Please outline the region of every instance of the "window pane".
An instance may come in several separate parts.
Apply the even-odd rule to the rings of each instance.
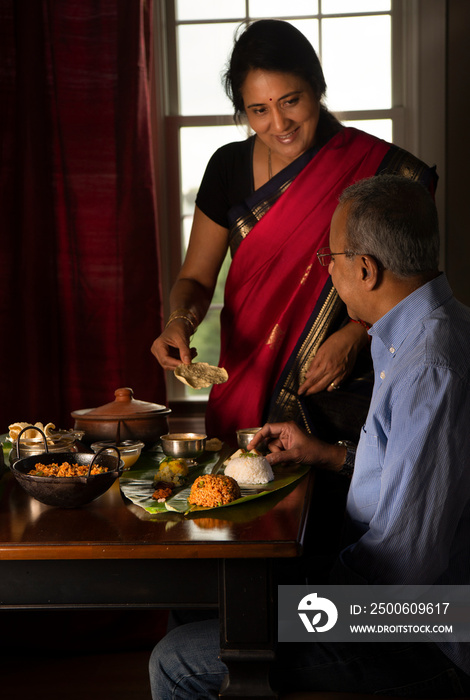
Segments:
[[[191,214],[194,208],[194,199],[198,189],[208,161],[216,149],[227,143],[246,139],[247,135],[243,128],[234,126],[182,127],[180,131],[181,177],[181,189],[185,198],[192,197]],[[189,213],[187,207],[184,213]]]
[[[176,16],[178,20],[187,20],[218,19],[245,17],[245,0],[176,0]]]
[[[191,347],[196,347],[198,354],[195,361],[205,362],[217,366],[219,361],[220,349],[220,309],[211,308],[203,321],[197,329],[191,341]],[[189,387],[185,387],[187,395],[196,395],[199,397],[208,395],[210,388],[199,390],[194,390]]]
[[[381,119],[377,120],[367,120],[341,121],[345,126],[354,127],[364,131],[387,141],[388,142],[392,142],[393,136],[393,125],[391,119]]]
[[[228,273],[229,269],[232,259],[230,251],[228,251],[226,257],[219,273],[219,275],[213,298],[212,303],[217,305],[222,306],[224,301],[224,295],[225,283]]]
[[[359,13],[366,12],[391,11],[391,0],[322,0],[322,14],[336,14]]]
[[[302,15],[308,15],[317,14],[318,10],[318,2],[311,0],[291,0],[287,3],[283,0],[250,0],[249,5],[249,12],[251,17],[284,17]]]
[[[322,63],[328,88],[327,93],[328,106],[332,111],[391,108],[391,29],[390,16],[372,16],[366,17],[327,19],[323,21],[323,40]]]
[[[218,365],[220,352],[220,313],[223,301],[225,282],[231,261],[230,253],[228,252],[220,272],[212,303],[215,307],[211,307],[203,321],[197,329],[193,337],[191,345],[197,349],[198,353],[197,360],[207,362],[213,365]],[[203,392],[208,394],[210,387]],[[194,392],[200,395],[200,389]],[[189,394],[194,393],[189,390]]]
[[[226,97],[222,84],[222,77],[233,46],[235,32],[238,24],[232,23],[222,24],[182,25],[178,29],[178,51],[180,114],[185,115],[220,114],[232,114],[232,107],[230,100]]]
[[[191,347],[195,347],[198,352],[196,360],[205,362],[217,366],[219,361],[220,351],[220,313],[223,302],[225,282],[231,261],[230,253],[228,252],[219,274],[218,280],[212,301],[212,305],[201,324],[196,330],[191,342]],[[210,387],[202,390],[194,390],[185,386],[185,391],[186,395],[205,396],[209,394]]]
[[[192,198],[192,209],[191,214],[183,216],[182,221],[182,234],[183,238],[182,243],[182,257],[184,258],[189,242],[190,234],[193,220],[194,204],[194,198]]]

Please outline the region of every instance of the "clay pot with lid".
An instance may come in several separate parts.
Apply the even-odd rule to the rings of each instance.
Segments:
[[[116,389],[114,401],[96,408],[76,410],[71,414],[75,421],[74,428],[85,432],[83,441],[87,443],[104,440],[120,441],[125,440],[141,440],[147,445],[157,442],[162,434],[166,433],[168,429],[168,416],[172,410],[162,405],[134,399],[133,389],[127,387]]]

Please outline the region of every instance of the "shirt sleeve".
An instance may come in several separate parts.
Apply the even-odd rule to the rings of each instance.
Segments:
[[[469,538],[465,531],[470,525],[470,470],[468,464],[470,449],[470,401],[467,381],[448,368],[433,366],[420,369],[397,390],[390,416],[389,431],[379,479],[377,504],[372,517],[358,541],[343,550],[334,577],[339,582],[395,583],[406,584],[458,583],[459,572],[455,564],[456,560],[462,561],[462,547],[468,547]],[[377,430],[377,425],[366,424],[366,428]],[[445,580],[452,569],[452,580]]]

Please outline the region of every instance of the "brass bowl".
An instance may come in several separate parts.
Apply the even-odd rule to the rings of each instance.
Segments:
[[[180,458],[198,457],[203,454],[207,437],[205,434],[187,433],[174,433],[160,436],[163,452],[168,456]]]

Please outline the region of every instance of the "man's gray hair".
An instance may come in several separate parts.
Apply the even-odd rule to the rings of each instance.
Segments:
[[[418,182],[401,176],[384,174],[362,180],[348,187],[339,198],[340,204],[349,206],[346,228],[347,237],[346,248],[352,251],[371,255],[384,267],[400,277],[407,277],[438,270],[439,260],[439,229],[437,211],[433,200],[428,190]]]

